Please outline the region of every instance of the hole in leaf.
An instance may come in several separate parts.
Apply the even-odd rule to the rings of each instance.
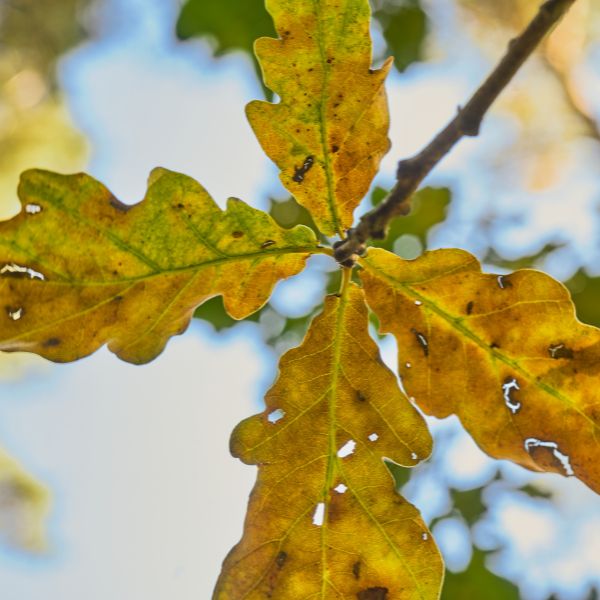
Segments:
[[[7,311],[8,317],[14,321],[20,320],[23,316],[24,310],[23,308],[13,309],[9,307],[8,306]]]
[[[354,440],[350,440],[344,444],[338,451],[337,456],[341,458],[345,458],[353,454],[356,446],[356,442]]]
[[[574,472],[570,463],[569,457],[561,452],[556,442],[544,441],[534,438],[529,438],[525,440],[524,446],[527,452],[531,454],[532,448],[546,448],[552,451],[553,455],[561,464],[567,476],[573,476]]]
[[[377,433],[373,433],[369,435],[368,438],[371,442],[374,442],[378,440],[379,438],[378,434]]]
[[[521,403],[517,401],[511,397],[511,392],[514,390],[519,390],[520,386],[515,378],[508,377],[502,386],[504,400],[506,405],[511,411],[515,415],[521,407]]]
[[[44,275],[30,268],[19,265],[15,263],[6,263],[0,270],[0,275],[22,277],[28,276],[30,279],[34,279],[45,280]]]
[[[37,214],[41,212],[42,211],[42,207],[40,205],[36,204],[27,204],[25,207],[25,212],[28,214]]]
[[[281,420],[285,416],[286,412],[281,409],[277,409],[273,411],[267,417],[269,422],[274,424]]]
[[[319,527],[323,525],[324,521],[325,509],[325,503],[321,502],[317,504],[317,505],[313,515],[312,521],[313,525],[319,526]]]
[[[344,494],[347,490],[348,489],[346,485],[342,483],[339,483],[334,489],[337,493],[342,494]]]

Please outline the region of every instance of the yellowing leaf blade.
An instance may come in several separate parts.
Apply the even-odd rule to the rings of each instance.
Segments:
[[[279,378],[266,397],[266,412],[243,421],[234,432],[231,443],[232,452],[246,463],[259,465],[258,481],[251,495],[244,536],[225,561],[214,597],[222,600],[273,598],[438,598],[443,571],[442,562],[431,536],[415,508],[394,492],[392,479],[384,464],[383,456],[409,467],[430,455],[432,441],[423,419],[400,392],[393,374],[382,364],[376,346],[367,333],[367,312],[361,290],[352,285],[340,297],[328,296],[323,314],[315,319],[302,345],[282,357]]]
[[[257,100],[247,106],[247,116],[264,150],[281,170],[280,179],[297,200],[310,211],[320,231],[327,235],[340,234],[352,225],[354,210],[368,190],[382,158],[389,149],[388,131],[389,119],[384,82],[392,63],[389,59],[380,70],[371,70],[371,42],[369,34],[370,8],[367,0],[266,0],[267,7],[274,20],[280,39],[261,38],[256,42],[255,50],[261,64],[266,85],[282,98],[276,105]]]
[[[533,470],[553,471],[563,475],[576,475],[596,491],[600,490],[600,469],[598,436],[600,425],[600,394],[598,386],[600,371],[600,330],[578,322],[567,289],[547,275],[533,270],[521,270],[505,276],[482,274],[478,261],[468,253],[458,250],[441,250],[427,253],[413,261],[405,261],[386,251],[372,249],[361,262],[364,268],[361,275],[369,305],[380,319],[382,330],[394,334],[399,343],[399,368],[405,389],[425,411],[441,418],[455,413],[480,446],[492,456],[513,461]]]
[[[69,361],[86,356],[104,344],[126,361],[145,363],[161,352],[169,338],[186,330],[195,308],[211,296],[222,295],[230,316],[241,319],[263,306],[277,281],[300,272],[310,252],[318,252],[315,234],[307,228],[281,229],[267,214],[251,208],[239,200],[230,199],[226,211],[221,211],[203,188],[191,178],[158,168],[151,176],[146,199],[133,207],[122,204],[102,185],[87,175],[64,176],[41,171],[24,173],[20,188],[23,210],[16,218],[0,224],[0,293],[3,300],[3,312],[0,316],[0,350],[33,352],[58,362]]]

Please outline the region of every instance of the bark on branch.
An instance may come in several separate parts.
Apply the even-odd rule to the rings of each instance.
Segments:
[[[396,216],[409,214],[410,208],[410,199],[422,181],[453,147],[459,141],[466,136],[478,136],[484,116],[490,107],[547,34],[563,17],[576,0],[547,0],[527,27],[519,36],[510,41],[507,51],[496,67],[473,95],[464,107],[460,108],[452,120],[422,151],[410,158],[400,161],[397,171],[397,182],[386,199],[374,209],[362,217],[356,227],[349,230],[346,238],[335,244],[334,256],[342,264],[349,267],[354,261],[354,256],[364,253],[367,241],[372,238],[384,240],[389,222]]]

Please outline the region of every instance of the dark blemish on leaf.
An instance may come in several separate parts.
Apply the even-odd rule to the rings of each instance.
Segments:
[[[512,287],[512,283],[508,280],[508,276],[502,275],[501,275],[497,277],[497,282],[500,289],[504,289]]]
[[[281,569],[284,565],[288,557],[287,553],[283,551],[280,551],[277,556],[276,559],[276,564],[279,569]]]
[[[273,240],[267,240],[260,245],[261,249],[265,249],[277,243]]]
[[[184,208],[184,204],[183,203],[179,203],[176,205],[178,209],[182,209]]]
[[[560,344],[551,345],[548,349],[549,354],[552,359],[574,359],[574,352],[563,343],[558,343]]]
[[[119,211],[125,213],[129,211],[131,207],[123,203],[115,197],[111,196],[109,200],[109,204],[114,208]]]
[[[293,177],[293,180],[298,183],[302,183],[306,174],[312,167],[314,163],[314,156],[308,156],[304,161],[301,167],[295,167],[295,173]]]
[[[416,328],[411,328],[411,332],[416,336],[417,341],[423,350],[425,357],[429,357],[429,346],[427,338],[420,332],[415,329]]]
[[[237,231],[233,231],[232,234],[233,238],[238,239],[244,236],[244,232],[243,231],[235,230]]]
[[[498,343],[494,342],[493,341],[490,345],[491,350],[492,349],[496,349],[500,348],[500,345]]]
[[[115,296],[114,301],[121,301],[123,300],[123,296],[119,295],[117,296]]]
[[[375,70],[371,69],[369,69],[369,74],[371,75],[375,73]]]
[[[314,68],[310,68],[309,67],[308,72],[310,72],[314,71]]]
[[[47,348],[51,347],[55,347],[59,345],[60,345],[61,341],[59,338],[54,337],[48,339],[43,343],[43,347]]]
[[[388,596],[388,588],[380,587],[372,587],[357,593],[357,600],[387,600]]]
[[[328,58],[326,62],[329,64],[330,64],[334,61],[333,60],[332,58]]]
[[[466,307],[466,313],[467,315],[471,315],[473,310],[474,304],[474,302],[473,301],[469,301]]]
[[[337,153],[339,150],[339,146],[337,145],[332,145],[331,150],[332,153]]]
[[[361,564],[359,560],[353,564],[352,571],[354,578],[358,580],[360,577]]]
[[[362,402],[366,402],[366,397],[361,393],[363,392],[357,391],[356,396],[358,400],[358,401]]]

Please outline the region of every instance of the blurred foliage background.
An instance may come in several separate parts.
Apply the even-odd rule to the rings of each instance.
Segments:
[[[600,236],[592,235],[584,244],[576,232],[566,233],[556,225],[527,236],[528,224],[538,217],[570,204],[583,179],[589,182],[590,228],[596,233],[600,214],[600,76],[596,68],[593,88],[591,73],[600,61],[600,4],[591,0],[579,0],[565,22],[551,35],[518,80],[494,108],[493,118],[508,133],[483,146],[468,168],[477,174],[469,184],[449,176],[436,177],[414,196],[412,214],[393,223],[387,240],[376,244],[406,258],[414,258],[429,248],[459,244],[476,253],[488,270],[503,271],[516,268],[542,268],[562,279],[572,292],[580,319],[600,327]],[[0,218],[7,218],[18,210],[15,191],[19,173],[32,165],[66,173],[83,169],[89,157],[88,143],[71,122],[57,68],[62,57],[94,33],[94,7],[106,0],[6,0],[0,4]],[[512,37],[536,12],[539,2],[518,0],[371,0],[374,12],[375,62],[393,54],[398,80],[438,68],[453,55],[452,43],[471,45],[481,79]],[[519,598],[518,586],[494,574],[490,555],[499,550],[477,546],[474,531],[487,513],[491,490],[501,488],[544,502],[552,502],[551,493],[538,486],[506,480],[500,468],[470,489],[458,489],[446,481],[443,459],[447,440],[439,435],[434,456],[426,464],[412,471],[392,469],[398,485],[410,497],[411,484],[428,479],[445,485],[450,502],[429,520],[434,531],[446,522],[462,523],[472,543],[470,563],[448,571],[444,599],[480,598],[509,600]],[[220,57],[235,52],[247,55],[249,72],[260,81],[260,71],[251,51],[255,38],[274,34],[273,26],[261,0],[189,0],[182,2],[175,33],[180,43],[201,40],[210,47],[218,69]],[[14,460],[0,452],[0,530],[7,542],[35,550],[43,544],[42,520],[48,509],[48,497],[43,487],[25,474]],[[252,317],[265,341],[278,355],[300,341],[319,306],[316,302],[301,314],[290,315],[273,301]],[[315,228],[307,212],[282,191],[270,201],[270,213],[285,228],[300,223]],[[200,307],[195,315],[222,331],[236,326],[217,297]],[[6,379],[27,373],[27,358],[1,355],[0,376]],[[340,272],[329,263],[310,266],[325,289],[336,291]],[[381,202],[391,181],[378,181],[365,203],[364,210]],[[478,210],[472,210],[474,195],[486,195]],[[459,18],[447,19],[449,3]],[[273,96],[263,88],[266,99]]]

